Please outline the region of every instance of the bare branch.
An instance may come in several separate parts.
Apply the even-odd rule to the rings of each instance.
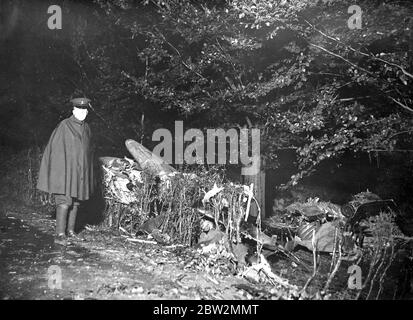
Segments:
[[[397,100],[392,97],[389,96],[389,98],[403,108],[413,113],[413,109],[404,104]]]
[[[190,71],[193,72],[201,78],[209,82],[210,81],[201,74],[192,68],[184,62],[182,56],[180,52],[173,44],[169,42],[163,34],[158,30],[157,30],[159,34],[168,45],[177,53],[181,60],[181,64]]]
[[[341,102],[346,102],[355,100],[360,99],[370,98],[374,96],[370,95],[366,95],[368,96],[363,96],[348,98],[344,98],[337,100]]]
[[[308,44],[319,49],[342,60],[354,67],[365,72],[366,73],[372,76],[374,76],[375,75],[371,72],[359,66],[347,59],[342,56],[331,51],[325,48],[315,44],[311,43]]]
[[[348,49],[356,53],[370,58],[374,60],[382,62],[385,64],[393,66],[399,69],[407,76],[412,79],[413,79],[413,74],[410,73],[402,67],[402,66],[392,62],[390,62],[381,58],[377,57],[372,54],[365,53],[346,44],[341,41],[337,38],[331,36],[325,33],[318,29],[313,25],[311,23],[304,19],[306,23],[310,26],[316,31],[325,37],[338,43],[342,45]]]
[[[409,133],[413,133],[413,130],[406,130],[404,131],[398,132],[389,137],[387,140],[389,140],[395,137],[396,136],[403,134]]]
[[[404,153],[402,152],[408,153],[413,152],[413,150],[411,149],[396,149],[392,150],[380,149],[370,149],[372,150],[368,150],[368,152],[400,152]]]

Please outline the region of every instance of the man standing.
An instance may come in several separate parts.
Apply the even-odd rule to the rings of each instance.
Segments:
[[[83,240],[75,234],[75,226],[79,203],[89,199],[94,189],[93,164],[93,156],[91,146],[91,131],[89,125],[84,121],[88,113],[88,109],[90,100],[86,98],[77,98],[71,100],[73,107],[72,116],[60,122],[53,132],[44,151],[40,167],[37,188],[48,193],[54,194],[56,206],[56,230],[55,243],[63,245],[67,245],[67,240]],[[66,226],[67,228],[67,238],[66,235]]]

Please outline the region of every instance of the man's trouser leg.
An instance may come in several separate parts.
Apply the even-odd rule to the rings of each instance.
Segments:
[[[61,194],[55,194],[56,212],[56,234],[55,243],[62,245],[66,245],[67,243],[66,237],[65,233],[67,224],[68,212],[72,204],[72,198]]]
[[[61,204],[56,206],[56,234],[59,235],[65,235],[66,226],[67,218],[69,207],[67,204]]]
[[[78,211],[78,205],[74,204],[69,212],[68,223],[67,228],[68,234],[70,233],[74,233],[76,224],[76,220]]]
[[[70,240],[79,241],[85,241],[85,239],[81,236],[75,234],[76,219],[77,217],[79,205],[80,203],[76,200],[78,199],[73,199],[73,206],[70,211],[69,214],[67,230],[67,234]]]

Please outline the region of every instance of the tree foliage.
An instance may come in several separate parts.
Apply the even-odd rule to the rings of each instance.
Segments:
[[[140,69],[122,71],[125,87],[164,109],[172,109],[187,117],[193,116],[203,117],[204,125],[241,126],[245,124],[245,116],[262,129],[262,140],[267,157],[274,158],[280,150],[293,149],[297,152],[299,173],[292,177],[292,182],[315,170],[320,162],[339,157],[348,152],[408,152],[412,142],[412,49],[411,32],[413,7],[405,2],[382,1],[378,2],[365,1],[358,4],[362,9],[362,29],[350,29],[347,22],[351,16],[347,11],[352,1],[307,1],[235,0],[227,2],[193,1],[184,6],[180,1],[154,1],[144,1],[149,8],[151,20],[140,24],[130,18],[135,10],[141,10],[141,5],[133,1],[98,1],[130,34],[131,41],[138,39],[137,57]],[[120,14],[112,14],[118,9]]]
[[[347,23],[352,14],[347,9],[355,3],[349,0],[277,0],[188,1],[184,3],[177,0],[95,0],[92,6],[84,4],[88,9],[80,14],[79,8],[66,8],[66,13],[74,15],[66,38],[71,40],[54,49],[55,54],[64,52],[67,56],[64,81],[71,83],[69,90],[88,93],[96,101],[95,110],[106,122],[96,122],[97,129],[104,136],[113,138],[113,131],[120,138],[112,143],[119,143],[122,136],[150,139],[152,130],[161,126],[172,126],[172,119],[184,119],[187,127],[244,127],[248,122],[262,131],[261,148],[271,163],[276,164],[277,156],[286,150],[294,150],[297,158],[297,173],[290,179],[292,184],[316,170],[321,163],[330,161],[339,166],[342,156],[353,153],[406,154],[406,160],[411,158],[413,104],[412,97],[413,65],[412,50],[413,6],[407,1],[358,1],[362,14],[362,29],[350,29]],[[63,90],[54,95],[58,102]]]

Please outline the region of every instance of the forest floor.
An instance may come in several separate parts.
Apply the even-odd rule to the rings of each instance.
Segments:
[[[193,259],[195,250],[191,248],[161,246],[156,244],[132,243],[113,231],[89,228],[82,231],[82,235],[87,241],[74,244],[63,247],[54,243],[55,220],[48,214],[30,207],[11,205],[0,201],[0,299],[153,299],[189,299],[216,300],[227,299],[232,300],[275,299],[267,285],[253,284],[238,275],[211,275],[201,268],[187,268],[188,263]],[[311,270],[305,270],[285,258],[273,257],[271,261],[274,273],[285,277],[292,284],[302,288],[311,274]],[[332,292],[331,299],[354,299],[355,291],[347,290],[348,266],[344,263],[330,288]],[[307,290],[313,293],[321,289],[327,279],[331,258],[327,256],[321,256],[318,276]],[[302,260],[311,265],[312,253],[301,250],[298,254]],[[54,278],[56,269],[61,271],[61,288],[57,287]]]
[[[167,248],[152,244],[130,243],[120,236],[108,231],[83,230],[82,235],[88,241],[69,245],[65,247],[54,244],[53,234],[56,222],[49,216],[32,212],[25,213],[3,209],[0,218],[0,299],[248,299],[252,297],[246,292],[237,288],[237,284],[246,284],[245,279],[234,277],[217,278],[198,271],[184,270],[185,265],[190,256],[183,248]],[[61,289],[57,288],[51,277],[55,266],[60,267],[62,278]]]

